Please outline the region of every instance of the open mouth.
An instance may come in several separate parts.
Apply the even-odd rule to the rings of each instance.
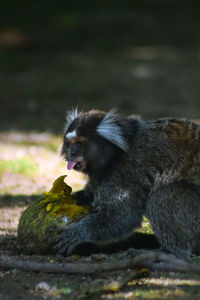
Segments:
[[[70,170],[74,169],[76,170],[80,170],[84,169],[85,165],[85,163],[83,159],[82,160],[76,161],[68,161],[67,164],[67,169]]]
[[[77,163],[77,162],[72,161],[68,161],[67,164],[67,168],[68,170],[72,170],[75,166]]]

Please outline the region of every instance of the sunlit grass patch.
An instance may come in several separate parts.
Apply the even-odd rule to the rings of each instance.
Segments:
[[[39,170],[39,168],[31,158],[25,157],[24,157],[14,160],[9,159],[5,160],[0,160],[0,174],[4,174],[2,173],[7,172],[17,173],[29,176],[35,175]]]
[[[176,290],[164,288],[162,289],[149,289],[145,288],[147,289],[137,289],[134,291],[132,293],[133,298],[131,299],[175,299],[177,296],[180,300],[180,297],[184,297],[187,295],[183,290],[179,289],[174,289]]]
[[[178,287],[175,288],[171,287],[165,287],[161,289],[155,288],[157,287],[152,288],[145,286],[144,287],[138,288],[124,292],[113,293],[108,295],[103,295],[102,299],[136,299],[140,300],[145,299],[155,299],[153,300],[160,299],[185,299],[188,295],[188,293],[182,289]],[[135,284],[138,285],[138,279]],[[128,284],[129,287],[133,284]],[[189,299],[191,298],[186,298]]]
[[[6,133],[8,132],[2,132],[4,133],[0,133],[0,140],[5,144],[22,147],[32,147],[43,148],[47,150],[52,152],[57,153],[62,143],[62,139],[60,136],[56,136],[47,132],[45,133],[40,133],[32,132],[28,133],[24,132],[12,132]]]
[[[37,143],[38,142],[25,141],[21,141],[23,142],[13,142],[13,145],[15,145],[29,147],[33,146],[36,147],[41,147],[49,151],[56,152],[54,153],[58,152],[58,151],[60,147],[60,143],[57,143],[53,141]]]

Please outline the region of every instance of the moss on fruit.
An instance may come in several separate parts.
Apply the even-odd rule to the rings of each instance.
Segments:
[[[66,176],[64,175],[55,180],[52,189],[41,198],[36,201],[29,206],[27,208],[23,213],[20,219],[18,229],[18,240],[20,245],[23,252],[28,253],[43,254],[52,253],[52,246],[50,242],[49,243],[49,238],[57,235],[59,226],[66,226],[72,222],[76,222],[89,213],[89,207],[84,207],[77,205],[75,200],[71,194],[72,189],[64,181]]]

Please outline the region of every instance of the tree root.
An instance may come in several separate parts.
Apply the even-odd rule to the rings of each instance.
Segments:
[[[78,274],[90,275],[105,272],[115,271],[119,270],[136,269],[146,268],[150,270],[154,270],[174,272],[182,272],[187,273],[200,274],[200,266],[196,266],[182,259],[176,258],[175,256],[166,254],[161,252],[149,252],[147,253],[138,255],[131,259],[115,260],[110,262],[96,263],[42,263],[22,260],[17,258],[0,258],[0,269],[16,269],[26,271],[38,272],[53,273]]]

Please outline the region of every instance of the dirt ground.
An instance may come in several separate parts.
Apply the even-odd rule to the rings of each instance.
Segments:
[[[49,1],[42,1],[39,10],[36,2],[31,5],[31,11],[28,2],[24,1],[18,10],[18,0],[11,9],[5,0],[5,10],[0,19],[0,178],[0,254],[1,258],[15,257],[38,262],[65,262],[82,263],[112,261],[117,258],[117,254],[95,254],[85,257],[74,256],[67,258],[60,256],[24,255],[19,249],[17,242],[17,228],[20,216],[24,209],[44,192],[49,190],[54,180],[62,174],[68,174],[66,182],[76,190],[82,188],[88,178],[77,173],[67,171],[66,166],[59,154],[66,110],[77,105],[82,109],[98,108],[107,110],[114,106],[119,108],[123,114],[138,114],[147,119],[169,116],[176,116],[200,119],[200,87],[199,83],[200,73],[200,34],[199,5],[198,1],[173,1],[163,1],[155,5],[155,1],[136,1],[101,1],[101,5],[96,1],[79,1],[76,8],[72,2],[67,8],[67,1],[61,1],[61,6],[55,6]],[[136,278],[132,278],[120,289],[106,290],[105,286],[124,280],[130,274],[130,270],[98,274],[91,276],[26,272],[14,269],[10,270],[0,269],[0,300],[17,299],[62,299],[200,299],[200,276],[170,272],[145,272]],[[193,257],[192,262],[200,265],[200,257]],[[146,231],[150,230],[147,222]]]

